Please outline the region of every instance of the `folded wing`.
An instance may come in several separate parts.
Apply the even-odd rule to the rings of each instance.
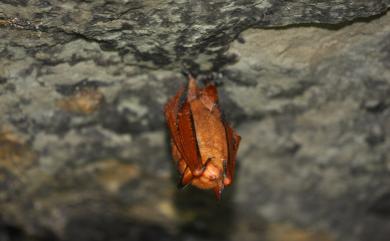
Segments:
[[[194,176],[198,176],[202,174],[203,170],[203,166],[201,161],[201,157],[196,136],[195,126],[189,102],[185,102],[181,108],[178,114],[178,130],[180,134],[180,141],[183,149],[183,153],[185,160],[191,171]]]
[[[236,159],[237,152],[241,138],[230,126],[228,123],[224,122],[224,125],[226,134],[228,150],[228,158],[226,168],[226,176],[229,181],[229,185],[233,180],[235,167]]]

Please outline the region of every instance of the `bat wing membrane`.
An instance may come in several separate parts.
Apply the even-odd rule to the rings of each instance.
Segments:
[[[227,142],[228,150],[228,157],[226,169],[226,175],[228,179],[232,182],[233,181],[235,166],[237,152],[241,138],[240,136],[236,134],[236,132],[232,129],[228,123],[224,122],[225,129],[226,133]]]
[[[203,166],[201,162],[199,150],[196,137],[194,123],[193,124],[192,114],[188,102],[181,103],[181,101],[185,96],[184,89],[181,89],[166,105],[164,109],[165,115],[173,142],[181,156],[182,157],[192,173],[192,174],[197,175],[202,174]]]

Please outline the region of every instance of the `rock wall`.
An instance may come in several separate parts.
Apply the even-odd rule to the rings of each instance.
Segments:
[[[0,240],[250,240],[283,241],[388,241],[390,230],[390,16],[387,12],[389,0],[354,1],[350,0],[310,1],[245,0],[239,1],[118,1],[61,1],[25,0],[21,1],[1,1],[0,10]],[[228,117],[242,137],[235,183],[224,192],[222,202],[216,202],[212,193],[190,188],[179,190],[175,187],[177,177],[169,151],[169,142],[162,112],[163,105],[185,81],[181,70],[189,70],[200,76],[212,75],[219,87],[221,103]]]

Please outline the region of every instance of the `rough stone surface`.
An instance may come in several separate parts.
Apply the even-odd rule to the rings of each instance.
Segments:
[[[388,241],[390,234],[390,16],[386,14],[390,1],[383,0],[279,1],[274,0],[230,1],[59,1],[28,0],[22,1],[1,1],[0,10],[0,240],[254,240],[279,241]],[[224,192],[223,201],[216,202],[212,193],[191,188],[176,190],[176,175],[169,152],[169,144],[161,107],[185,80],[180,73],[183,69],[202,74],[214,73],[214,81],[218,83],[223,109],[243,138],[238,156],[239,162],[235,184]]]

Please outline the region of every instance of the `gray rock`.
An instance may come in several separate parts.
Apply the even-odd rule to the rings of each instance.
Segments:
[[[390,234],[390,151],[390,15],[385,13],[390,5],[389,0],[353,1],[261,1],[53,1],[1,1],[0,10],[0,240],[185,240],[350,241],[387,241]],[[169,151],[169,142],[162,112],[163,105],[185,81],[181,74],[182,69],[198,74],[208,74],[214,71],[214,81],[218,83],[222,107],[242,137],[235,184],[224,191],[223,201],[216,203],[212,193],[191,188],[176,190],[176,175]]]
[[[218,70],[220,63],[234,61],[231,56],[222,57],[230,42],[242,31],[251,27],[268,27],[283,26],[295,24],[311,24],[315,23],[330,24],[341,24],[356,19],[369,17],[382,14],[390,5],[388,0],[355,1],[347,0],[317,1],[286,1],[264,0],[220,1],[109,1],[102,0],[81,2],[77,1],[37,1],[7,1],[0,6],[3,18],[11,20],[11,25],[17,28],[28,29],[46,33],[33,43],[27,42],[21,38],[18,42],[42,47],[44,53],[40,53],[41,61],[55,62],[60,61],[53,56],[58,48],[50,48],[57,43],[65,44],[76,40],[84,40],[87,45],[93,44],[99,50],[116,53],[118,59],[127,64],[152,68],[186,68],[206,70],[212,69]],[[84,60],[76,57],[81,54],[75,54],[70,62],[75,63]]]

